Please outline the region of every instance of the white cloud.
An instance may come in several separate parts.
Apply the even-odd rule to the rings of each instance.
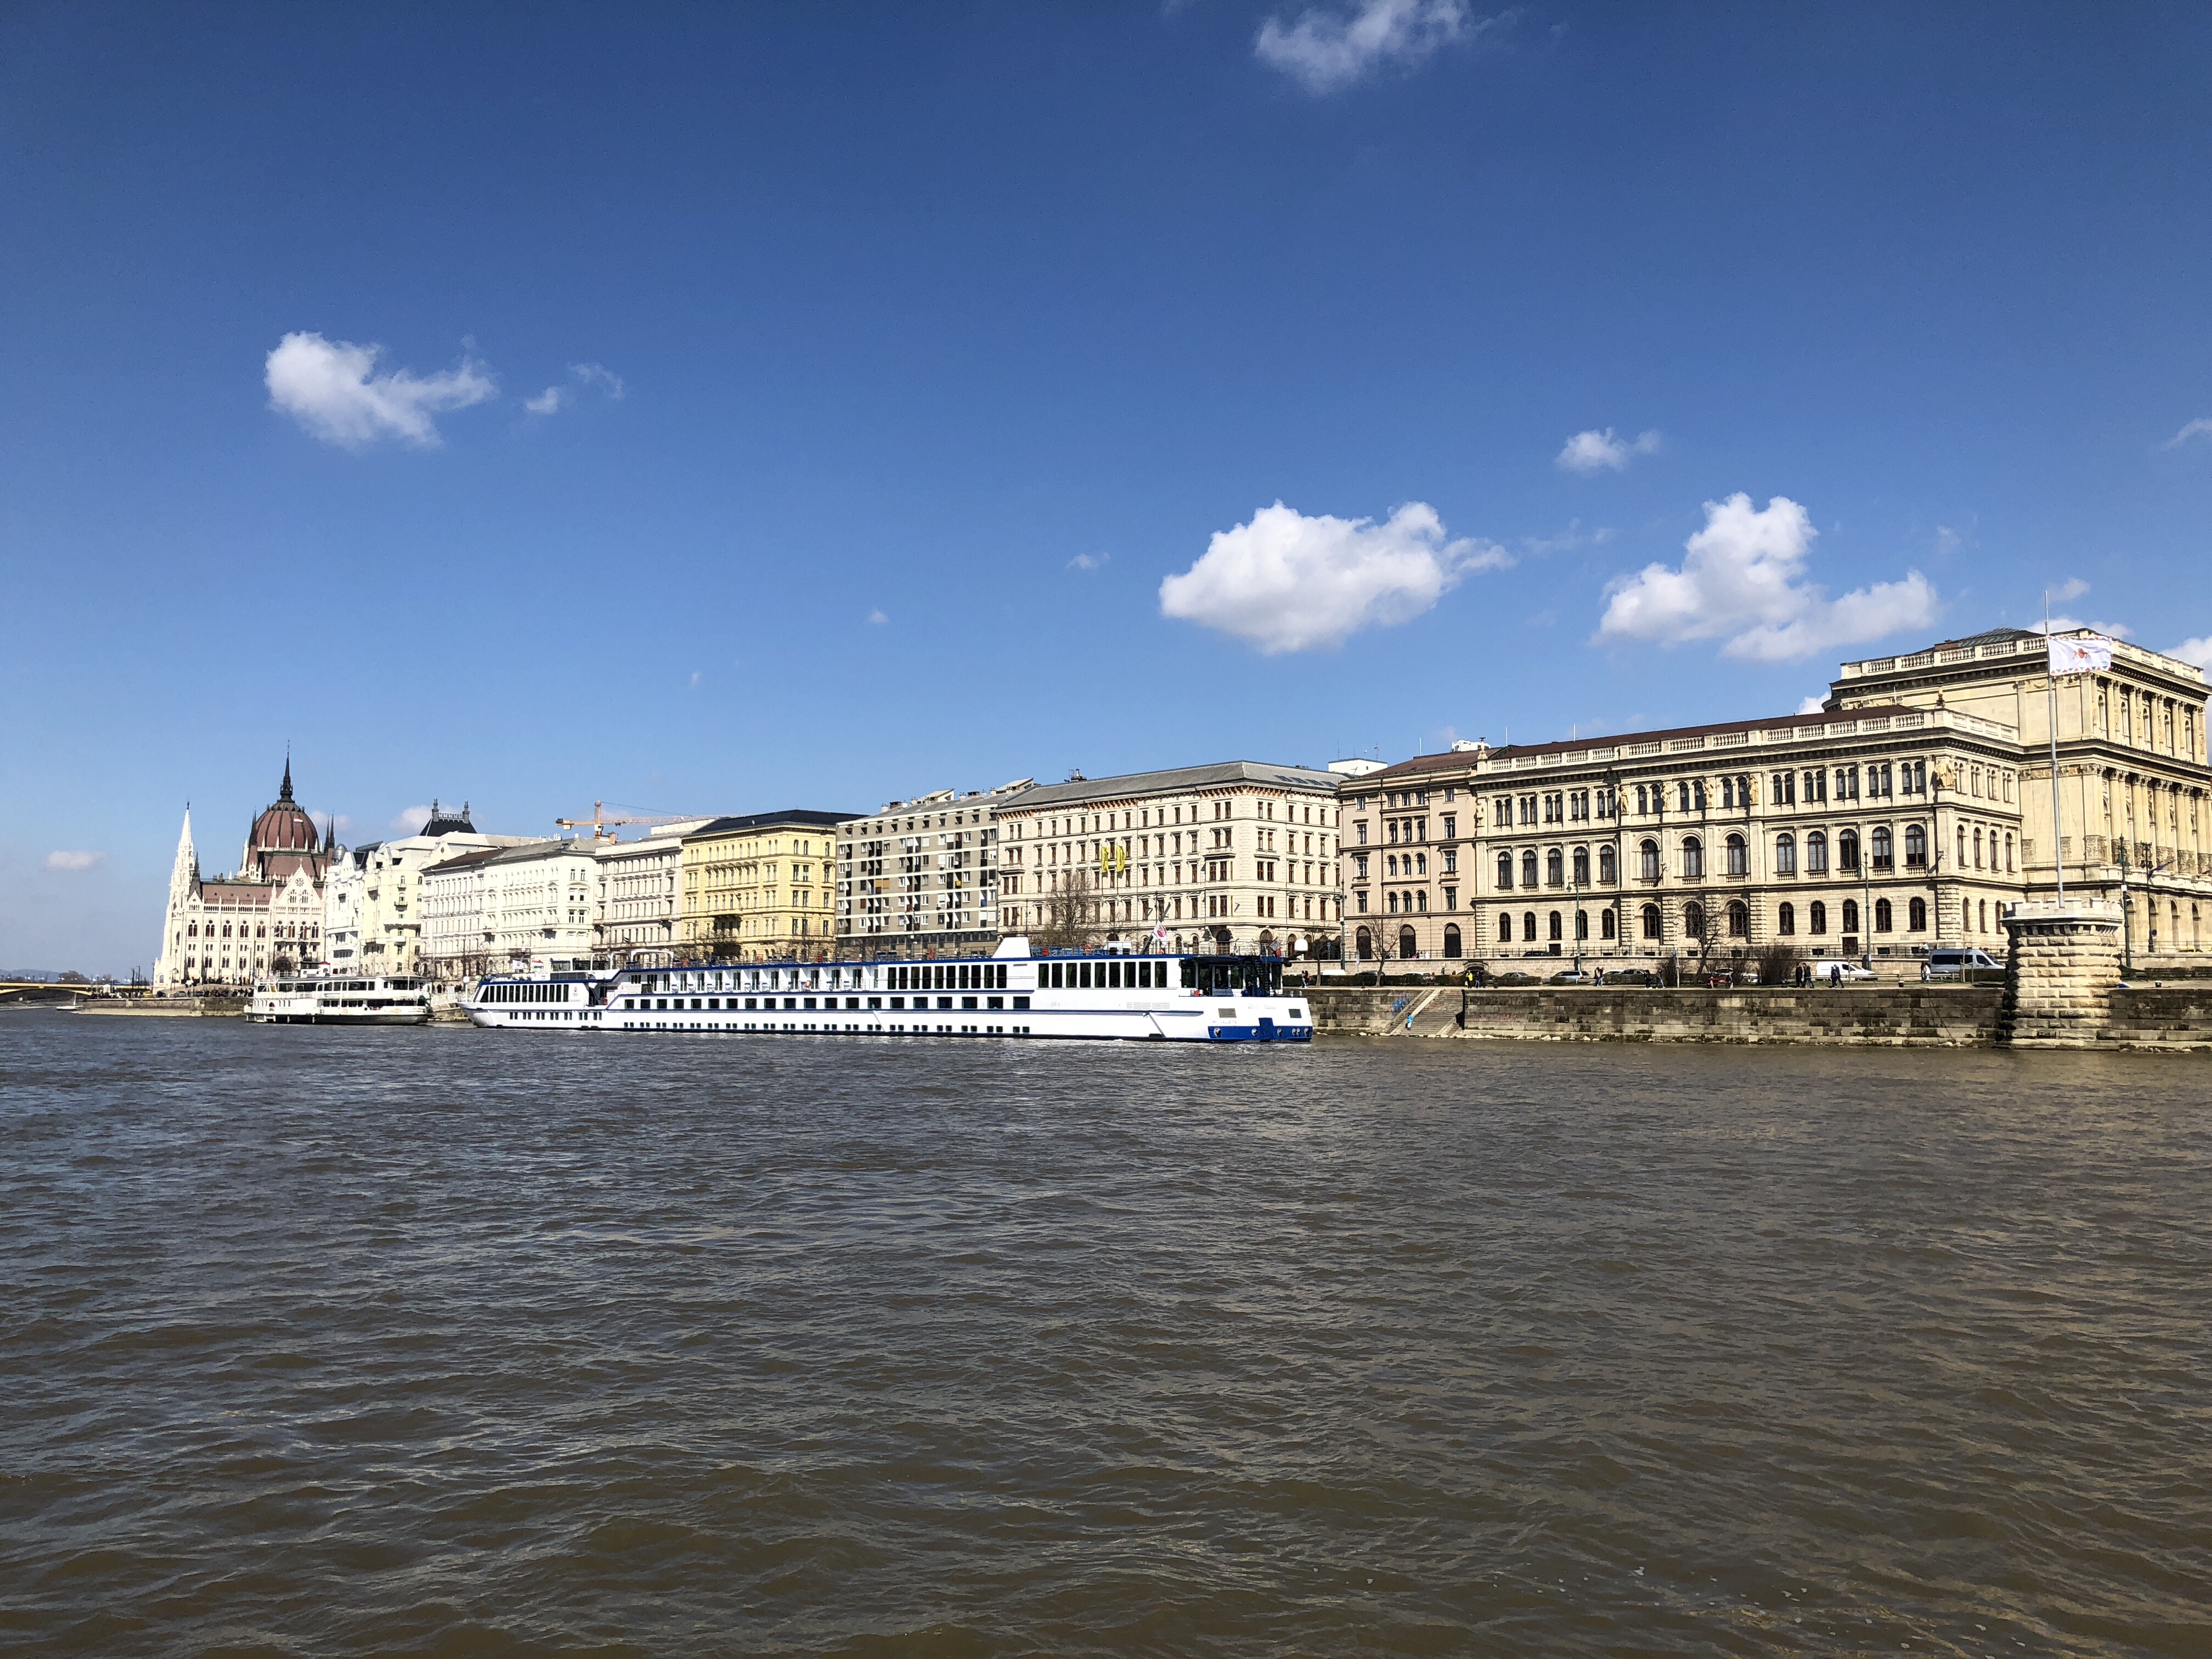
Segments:
[[[2071,578],[2049,592],[2047,596],[2051,601],[2064,602],[2078,598],[2090,591],[2090,584],[2080,578]]]
[[[1257,36],[1254,51],[1261,62],[1287,75],[1316,96],[1329,94],[1360,81],[1387,64],[1414,65],[1450,42],[1479,35],[1502,20],[1470,17],[1465,0],[1352,0],[1347,8],[1311,6],[1287,25],[1279,17],[1268,17]]]
[[[422,378],[399,369],[379,376],[373,372],[382,347],[328,340],[318,332],[288,333],[266,359],[265,377],[272,409],[290,416],[313,436],[339,447],[357,450],[389,436],[423,448],[441,443],[433,415],[482,403],[497,395],[496,383],[484,366],[465,357],[458,368]]]
[[[1522,538],[1521,546],[1530,555],[1540,557],[1553,553],[1601,545],[1613,539],[1616,532],[1611,527],[1601,527],[1585,533],[1578,519],[1571,520],[1565,530],[1554,536]]]
[[[1933,622],[1937,609],[1935,588],[1916,570],[1897,582],[1876,584],[1832,600],[1804,579],[1807,555],[1816,532],[1802,506],[1779,495],[1756,510],[1747,494],[1738,493],[1723,502],[1706,502],[1707,525],[1686,542],[1686,557],[1679,571],[1657,563],[1610,584],[1598,638],[1653,640],[1668,646],[1713,638],[1723,639],[1723,655],[1742,659],[1774,662],[1799,659],[1837,645],[1861,642]]]
[[[597,362],[570,364],[570,375],[582,386],[599,387],[611,400],[621,401],[626,395],[626,385],[620,377]],[[532,414],[549,416],[574,404],[577,393],[570,387],[556,383],[545,388],[541,393],[525,400],[525,409]]]
[[[1661,434],[1650,429],[1626,442],[1616,438],[1613,428],[1581,431],[1569,438],[1555,459],[1555,465],[1564,470],[1586,474],[1602,470],[1624,470],[1633,457],[1656,453],[1662,445]]]
[[[356,826],[348,815],[323,812],[313,812],[310,816],[319,830],[325,833],[331,833],[343,842]]]
[[[431,808],[422,805],[415,805],[404,809],[392,820],[391,828],[393,833],[404,836],[410,836],[420,832],[430,819]]]
[[[871,625],[886,625],[889,619],[885,612],[879,608],[872,608],[866,620]]]
[[[626,397],[626,385],[621,377],[597,362],[570,364],[570,374],[585,386],[595,386],[605,392],[611,400],[620,401]]]
[[[1468,538],[1448,542],[1437,512],[1423,501],[1405,504],[1383,523],[1304,514],[1280,503],[1255,512],[1249,523],[1212,534],[1206,553],[1188,571],[1164,578],[1158,592],[1163,615],[1200,623],[1251,642],[1267,654],[1334,646],[1362,628],[1401,623],[1429,610],[1468,573],[1511,565],[1511,556],[1495,544]]]
[[[2176,434],[2162,447],[2167,449],[2177,448],[2193,438],[2199,437],[2212,439],[2212,417],[2193,419],[2183,426]]]
[[[1823,712],[1826,702],[1825,695],[1814,694],[1802,699],[1796,711],[1798,715],[1807,715]]]
[[[1079,554],[1068,561],[1068,568],[1086,572],[1099,569],[1109,562],[1111,558],[1110,552],[1103,552],[1096,555],[1087,554]]]
[[[105,862],[107,854],[103,851],[76,850],[58,850],[48,853],[43,861],[45,869],[56,872],[74,873],[92,870]]]
[[[2204,670],[2212,671],[2212,635],[2188,639],[2166,651],[2164,654],[2191,663]]]

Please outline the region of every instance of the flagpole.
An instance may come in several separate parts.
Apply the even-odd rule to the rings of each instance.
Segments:
[[[2053,846],[2057,902],[2063,906],[2064,898],[2063,846],[2057,727],[2056,675],[2051,638],[2049,594],[2045,590],[2046,684],[2048,691],[2051,785],[2054,830]]]

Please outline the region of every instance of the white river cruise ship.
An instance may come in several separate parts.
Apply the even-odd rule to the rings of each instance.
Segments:
[[[580,1032],[1162,1040],[1200,1042],[1310,1041],[1314,1030],[1306,998],[1284,993],[1279,958],[1246,956],[1137,954],[1115,951],[1033,957],[1026,939],[1005,939],[991,957],[621,969],[611,973],[550,973],[484,980],[465,1005],[474,1024],[489,1028]]]
[[[266,980],[257,983],[247,1012],[250,1021],[327,1024],[417,1025],[427,1023],[430,1016],[428,988],[422,980],[410,977],[303,977]]]

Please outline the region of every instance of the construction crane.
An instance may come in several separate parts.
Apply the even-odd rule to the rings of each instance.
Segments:
[[[592,820],[556,819],[556,826],[562,828],[590,828],[594,842],[617,839],[610,831],[610,826],[627,824],[651,826],[695,820],[704,816],[697,814],[648,814],[636,813],[610,817],[605,816],[603,800],[594,802],[594,815]]]

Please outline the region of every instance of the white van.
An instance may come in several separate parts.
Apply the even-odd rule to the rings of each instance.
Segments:
[[[1925,981],[1959,979],[1965,977],[1967,970],[2002,970],[2004,965],[1981,950],[1970,948],[1938,948],[1930,951],[1923,965],[1922,977]]]

